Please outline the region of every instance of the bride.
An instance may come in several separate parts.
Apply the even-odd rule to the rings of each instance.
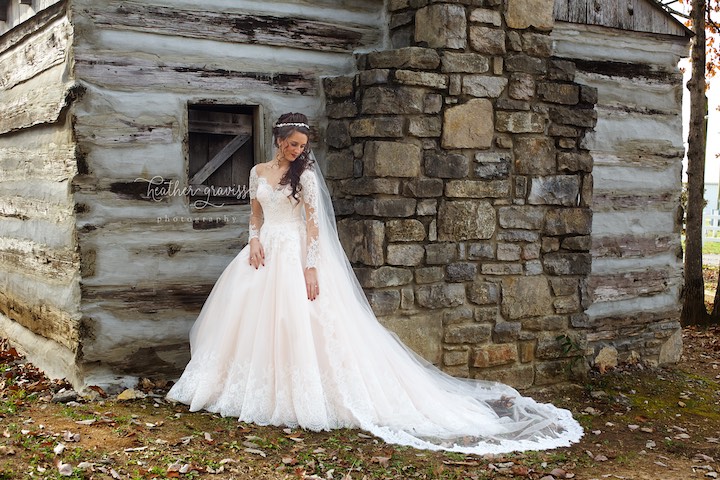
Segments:
[[[202,409],[261,425],[281,425],[319,431],[346,427],[364,429],[388,442],[417,448],[479,454],[554,448],[577,442],[584,432],[568,411],[524,397],[510,387],[499,383],[450,377],[411,351],[377,321],[339,243],[330,198],[321,173],[308,148],[309,129],[306,115],[291,113],[282,115],[272,129],[278,153],[272,161],[252,167],[249,185],[251,204],[249,243],[228,266],[218,280],[190,332],[191,360],[167,398],[187,404],[192,412]]]

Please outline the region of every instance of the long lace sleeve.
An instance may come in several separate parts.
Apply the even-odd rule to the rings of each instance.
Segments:
[[[250,172],[249,183],[249,191],[251,211],[249,222],[249,231],[248,242],[254,238],[258,238],[260,228],[263,222],[262,209],[256,198],[257,194],[258,179],[256,171],[256,167],[253,167]]]
[[[306,261],[305,268],[316,268],[320,256],[319,246],[318,207],[319,198],[317,182],[313,173],[307,170],[301,175],[302,194],[305,210],[307,237]]]

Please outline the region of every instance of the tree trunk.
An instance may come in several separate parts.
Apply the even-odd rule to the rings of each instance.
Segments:
[[[692,24],[695,35],[691,46],[691,61],[692,75],[687,84],[690,95],[690,120],[688,140],[688,195],[686,229],[685,257],[684,262],[685,278],[684,299],[681,320],[683,325],[704,325],[710,322],[704,302],[704,284],[702,266],[702,214],[704,203],[704,178],[706,147],[706,119],[707,107],[705,71],[706,67],[706,58],[705,9],[707,0],[693,0],[691,14]]]

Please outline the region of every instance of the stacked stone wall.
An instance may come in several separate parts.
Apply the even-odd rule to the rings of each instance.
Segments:
[[[341,240],[379,319],[419,353],[452,375],[500,380],[521,387],[554,383],[561,379],[586,351],[585,331],[572,325],[583,325],[586,297],[583,293],[591,265],[592,156],[580,146],[585,133],[595,125],[597,90],[574,82],[574,63],[552,57],[552,1],[499,0],[440,2],[392,0],[388,3],[393,49],[358,56],[358,74],[324,79],[327,108],[328,177],[333,191]]]

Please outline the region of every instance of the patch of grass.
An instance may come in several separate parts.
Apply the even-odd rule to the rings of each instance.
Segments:
[[[716,242],[704,241],[703,244],[702,249],[702,253],[705,254],[720,254],[720,242]]]

